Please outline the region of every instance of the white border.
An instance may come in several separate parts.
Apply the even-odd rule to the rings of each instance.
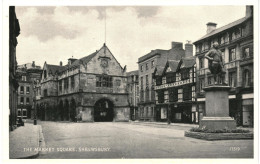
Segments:
[[[108,160],[42,160],[8,160],[9,145],[7,141],[9,140],[8,128],[9,96],[8,97],[9,87],[8,73],[9,71],[9,60],[8,49],[9,45],[8,36],[8,5],[21,6],[77,6],[81,5],[86,6],[95,6],[112,5],[116,6],[125,5],[148,5],[152,6],[177,5],[254,5],[254,20],[255,18],[254,27],[254,62],[259,64],[259,51],[258,47],[259,43],[258,23],[259,17],[259,2],[256,0],[197,0],[134,0],[131,1],[129,0],[90,0],[21,0],[3,0],[1,8],[2,9],[1,16],[2,20],[1,29],[2,42],[1,47],[2,52],[1,79],[1,86],[0,90],[2,94],[1,104],[3,104],[1,115],[1,151],[1,162],[4,163],[44,163],[49,162],[54,163],[70,163],[75,162],[80,163],[84,162],[93,163],[140,163],[147,163],[151,164],[156,163],[156,164],[160,163],[200,163],[230,163],[259,163],[259,155],[258,157],[259,149],[259,141],[258,137],[259,117],[258,107],[259,107],[258,95],[259,87],[258,89],[259,75],[258,76],[259,65],[254,63],[254,92],[254,112],[255,124],[254,129],[255,133],[254,146],[254,159],[148,159],[138,159],[122,160],[118,159]]]

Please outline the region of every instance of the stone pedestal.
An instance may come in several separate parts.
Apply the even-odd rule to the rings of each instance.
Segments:
[[[228,95],[230,88],[231,87],[227,86],[213,85],[215,86],[211,86],[204,88],[206,100],[206,114],[202,119],[200,122],[199,127],[201,128],[205,128],[213,130],[228,129],[236,129],[236,124],[235,120],[230,117],[229,116],[229,100]]]

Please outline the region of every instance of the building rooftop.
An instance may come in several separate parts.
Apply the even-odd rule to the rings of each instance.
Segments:
[[[224,31],[233,27],[237,25],[241,24],[250,18],[251,17],[244,17],[242,18],[237,20],[226,25],[216,29],[209,33],[205,35],[196,41],[192,43],[195,44],[200,41],[207,38],[212,36],[221,32],[225,32]]]
[[[139,74],[139,70],[135,70],[136,71],[127,72],[126,74],[128,75],[126,76],[137,75]]]

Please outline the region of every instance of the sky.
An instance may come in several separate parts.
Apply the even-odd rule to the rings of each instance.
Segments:
[[[209,21],[217,23],[217,28],[225,25],[245,16],[245,6],[115,6],[98,7],[92,6],[70,6],[24,7],[20,7],[16,6],[16,14],[20,24],[21,31],[18,37],[17,58],[18,65],[28,63],[35,61],[36,65],[43,67],[45,61],[49,64],[59,65],[61,60],[65,65],[72,56],[77,59],[81,58],[90,54],[101,48],[105,42],[108,47],[122,67],[127,66],[127,71],[132,71],[138,69],[137,59],[155,49],[170,49],[172,41],[182,42],[185,44],[189,39],[192,43],[206,34],[206,25]]]

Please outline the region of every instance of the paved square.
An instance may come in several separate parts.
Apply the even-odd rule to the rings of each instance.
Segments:
[[[41,124],[46,146],[45,148],[49,148],[49,151],[40,154],[38,158],[57,159],[87,159],[92,158],[96,159],[103,158],[253,158],[253,140],[234,140],[212,141],[207,141],[184,137],[184,131],[189,129],[189,127],[181,127],[177,126],[169,127],[165,126],[159,127],[139,125],[128,123],[103,122],[99,123],[74,123],[52,122],[38,122]]]

